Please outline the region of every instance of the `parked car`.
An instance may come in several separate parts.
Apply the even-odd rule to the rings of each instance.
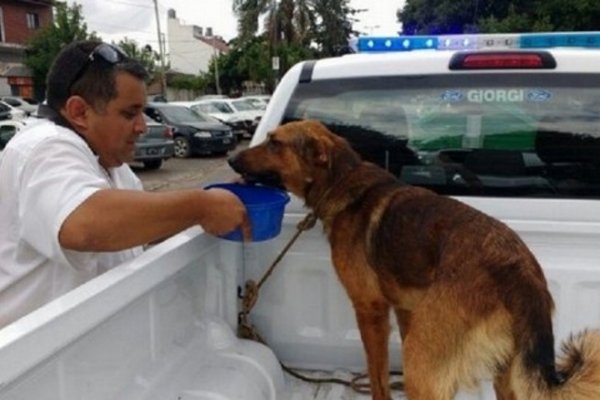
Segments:
[[[146,115],[145,117],[147,128],[146,132],[138,138],[135,144],[135,155],[134,162],[143,164],[146,169],[156,169],[160,168],[163,162],[174,155],[173,129],[169,126],[154,120]]]
[[[0,100],[0,104],[4,109],[8,109],[8,115],[9,115],[8,119],[18,120],[26,118],[28,115],[25,111],[16,107],[14,107],[9,104],[5,102]]]
[[[249,101],[241,99],[230,99],[211,99],[199,101],[190,106],[193,110],[203,112],[210,115],[231,126],[238,136],[252,136],[265,110],[256,109]]]
[[[31,121],[27,120],[15,120],[9,119],[0,121],[0,150],[2,150],[13,136],[27,125]]]
[[[147,98],[147,102],[166,102],[168,101],[164,95],[160,94],[155,94],[151,95],[148,95]]]
[[[236,147],[237,142],[230,127],[214,119],[202,115],[185,106],[181,105],[166,103],[148,103],[145,109],[145,113],[154,120],[168,125],[173,128],[174,154],[176,157],[183,158],[189,157],[193,154],[225,154]]]
[[[249,96],[244,96],[240,98],[249,101],[252,105],[258,109],[263,110],[265,110],[268,104],[271,97],[270,95],[247,95]]]
[[[26,118],[26,113],[22,110],[16,108],[12,106],[7,103],[0,100],[0,120],[18,120]]]
[[[38,104],[34,99],[25,98],[17,96],[4,96],[0,98],[0,100],[8,104],[13,107],[24,111],[27,116],[37,113]]]
[[[222,123],[231,127],[233,133],[240,142],[245,136],[250,136],[255,129],[257,124],[257,122],[247,115],[240,115],[239,113],[229,114],[222,113],[214,104],[204,101],[178,101],[174,102],[171,102],[171,104],[181,105],[190,108],[194,111],[203,115],[209,118],[213,118]]]
[[[206,100],[211,99],[224,99],[228,97],[226,95],[218,94],[208,94],[206,95],[202,95],[195,98],[194,101]]]

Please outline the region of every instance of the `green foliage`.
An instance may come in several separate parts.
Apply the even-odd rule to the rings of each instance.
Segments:
[[[128,56],[137,60],[146,68],[150,76],[150,81],[156,78],[158,73],[160,73],[160,55],[153,50],[151,46],[147,45],[143,47],[139,47],[137,42],[126,37],[117,44]]]
[[[238,19],[239,37],[229,45],[234,49],[229,54],[220,57],[219,70],[223,89],[235,91],[240,89],[241,84],[247,80],[265,84],[268,90],[272,90],[282,75],[292,66],[298,62],[307,59],[335,56],[346,52],[350,36],[355,33],[352,29],[353,16],[364,10],[356,10],[349,6],[349,0],[233,0],[233,9]],[[279,57],[280,70],[276,71],[272,69],[272,57]],[[260,21],[264,27],[264,32],[259,32]],[[214,79],[214,67],[210,72]]]
[[[171,77],[168,81],[168,86],[178,89],[189,89],[199,91],[204,91],[207,86],[209,86],[206,75],[195,76],[185,75],[178,75]]]
[[[316,23],[314,29],[314,39],[319,50],[319,55],[323,57],[328,57],[343,54],[347,49],[350,36],[357,33],[352,28],[352,23],[354,20],[350,18],[361,11],[349,7],[347,0],[314,0],[314,11],[316,15]]]
[[[491,2],[479,0],[406,0],[405,6],[398,14],[398,19],[403,25],[403,33],[408,34],[426,34],[449,33],[480,32],[492,33],[507,32],[571,31],[600,30],[600,2],[591,0],[573,0],[567,3],[562,0],[498,0]]]
[[[87,24],[84,22],[81,11],[81,5],[75,3],[71,6],[61,2],[56,2],[55,7],[54,23],[44,28],[35,36],[29,41],[25,56],[24,63],[33,71],[33,80],[39,93],[45,86],[45,79],[53,60],[62,48],[73,41],[89,39],[99,39],[96,34],[87,32]]]

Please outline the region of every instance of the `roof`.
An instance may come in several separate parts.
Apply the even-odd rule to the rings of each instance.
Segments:
[[[14,65],[9,67],[3,75],[5,76],[14,77],[32,77],[33,75],[31,70],[27,66],[21,65]]]
[[[204,36],[197,38],[201,41],[215,48],[221,52],[225,53],[229,51],[229,48],[226,42],[221,38],[217,36]]]

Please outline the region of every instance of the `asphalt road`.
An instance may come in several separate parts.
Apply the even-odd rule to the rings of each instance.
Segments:
[[[231,181],[236,175],[227,164],[227,159],[232,155],[240,151],[248,146],[248,140],[244,140],[231,152],[226,156],[195,156],[184,159],[172,158],[164,162],[162,166],[157,170],[146,170],[142,167],[132,166],[134,171],[142,181],[145,189],[151,191],[162,191],[178,189],[201,187],[211,183]]]

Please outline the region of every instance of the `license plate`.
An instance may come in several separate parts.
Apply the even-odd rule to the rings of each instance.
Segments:
[[[229,144],[231,143],[231,139],[226,138],[224,139],[223,140],[223,144]]]
[[[138,154],[138,155],[143,156],[158,156],[163,155],[164,151],[164,148],[147,148],[145,149],[141,149]]]

